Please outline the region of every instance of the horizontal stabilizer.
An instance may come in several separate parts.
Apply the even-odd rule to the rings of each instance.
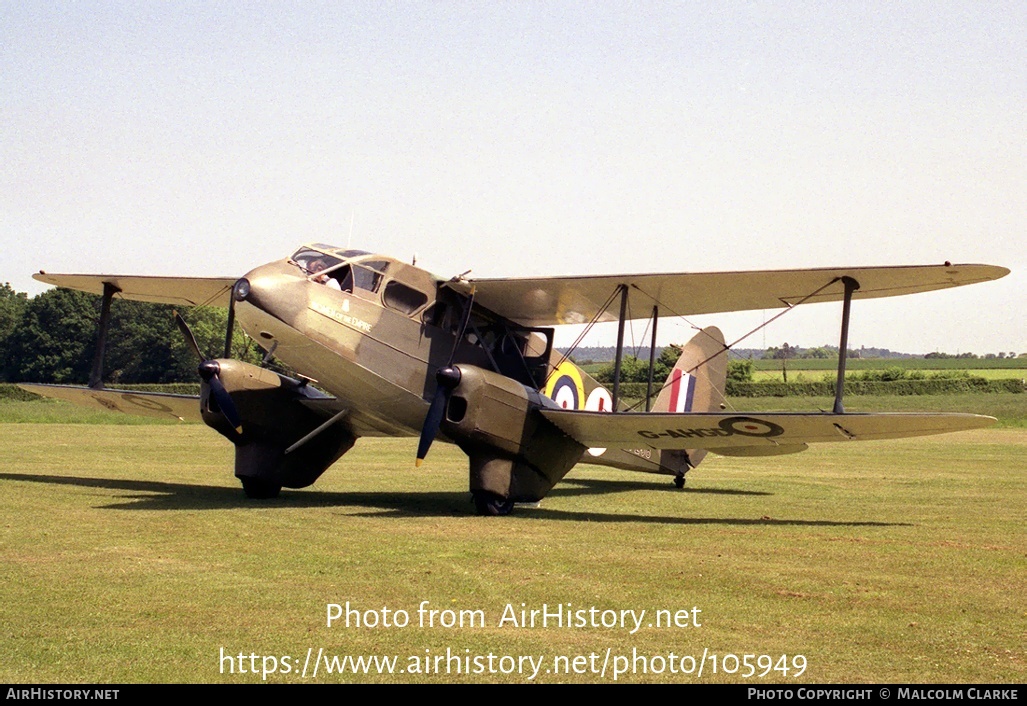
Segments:
[[[79,290],[99,295],[104,294],[104,284],[110,284],[117,288],[116,298],[182,306],[207,306],[228,307],[231,290],[238,278],[232,277],[214,277],[210,278],[79,274],[49,274],[41,271],[32,277],[38,281],[64,288]]]
[[[106,411],[122,412],[127,414],[185,421],[202,421],[199,396],[182,395],[111,389],[92,389],[87,387],[58,385],[30,384],[18,384],[24,390],[46,397],[62,400],[78,405]]]
[[[720,449],[755,447],[748,455],[767,455],[758,451],[770,447],[789,447],[791,452],[800,450],[797,446],[810,443],[888,439],[938,434],[986,427],[997,421],[992,417],[970,414],[877,413],[873,414],[785,413],[726,414],[722,413],[625,413],[613,414],[542,408],[541,413],[569,436],[587,447],[605,447],[671,449],[702,448],[716,452]]]

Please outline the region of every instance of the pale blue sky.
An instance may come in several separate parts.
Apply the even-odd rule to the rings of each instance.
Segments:
[[[1001,264],[1015,271],[1002,281],[954,291],[856,304],[851,342],[908,351],[1027,351],[1027,230],[1027,6],[1022,3],[296,3],[4,3],[0,7],[0,279],[33,294],[42,288],[28,277],[35,270],[236,276],[309,240],[346,244],[352,217],[354,246],[409,258],[441,275],[500,276],[970,262]],[[835,344],[838,306],[823,305],[787,315],[767,331],[766,344]],[[758,313],[699,319],[721,324],[730,340],[763,319]],[[688,337],[687,325],[661,325],[664,342]],[[602,331],[594,343],[611,344],[614,332]]]

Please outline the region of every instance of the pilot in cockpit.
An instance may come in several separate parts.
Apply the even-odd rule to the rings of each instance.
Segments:
[[[341,291],[341,285],[337,279],[327,274],[313,277],[314,280],[331,288]],[[326,269],[328,265],[323,258],[319,258],[312,261],[309,266],[309,271],[314,275]]]

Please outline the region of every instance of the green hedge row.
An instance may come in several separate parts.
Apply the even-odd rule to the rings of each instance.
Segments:
[[[28,392],[11,383],[0,383],[0,400],[28,401],[32,400],[41,399],[36,395]]]
[[[1020,379],[987,379],[980,377],[964,378],[892,381],[888,382],[847,381],[845,385],[845,395],[924,395],[968,392],[1025,393],[1024,381]],[[785,382],[778,381],[740,382],[727,380],[726,395],[733,397],[743,397],[834,396],[834,384],[821,381]],[[621,383],[621,394],[623,398],[640,399],[646,395],[646,383]],[[654,383],[654,391],[659,391],[659,385]]]
[[[847,363],[847,370],[881,370],[891,368],[899,368],[905,370],[967,370],[998,369],[1009,370],[1011,374],[1018,374],[1012,371],[1027,371],[1027,358],[1022,357],[1016,358],[877,358],[861,359],[849,357]],[[788,359],[784,366],[789,372],[824,371],[832,371],[837,369],[838,361],[834,359]],[[773,359],[754,359],[754,370],[767,371],[781,371],[783,361]]]
[[[119,385],[117,389],[187,395],[200,395],[200,383],[170,383],[168,384],[133,384]],[[38,395],[26,391],[12,383],[0,383],[0,399],[20,401],[27,401],[41,399]]]
[[[964,378],[884,381],[846,381],[845,386],[845,395],[893,395],[904,396],[946,394],[970,392],[990,392],[1024,393],[1025,389],[1023,381],[1019,379],[988,379],[980,377]],[[822,381],[796,382],[783,383],[778,381],[744,382],[728,381],[726,393],[730,396],[739,397],[834,396],[834,384]]]

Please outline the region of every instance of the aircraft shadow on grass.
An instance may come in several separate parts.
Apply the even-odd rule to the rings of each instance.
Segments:
[[[0,473],[0,479],[122,491],[129,493],[118,497],[120,502],[99,506],[104,509],[161,511],[356,506],[370,509],[352,515],[369,517],[467,516],[470,500],[466,492],[341,492],[303,491],[284,495],[271,503],[257,502],[240,497],[234,488],[163,482],[33,474]],[[655,516],[558,510],[536,507],[527,510],[518,517],[585,522],[632,522],[666,524],[801,526],[818,527],[882,527],[913,526],[909,523],[756,518]],[[553,495],[571,496],[619,492],[634,489],[653,491],[654,484],[634,481],[576,480],[584,488],[563,488]],[[686,493],[709,493],[739,495],[772,495],[771,493],[722,489],[685,489]],[[670,492],[683,492],[668,488]]]
[[[623,492],[635,490],[650,492],[664,490],[677,493],[752,496],[768,496],[773,494],[765,491],[757,491],[721,488],[702,488],[686,487],[680,490],[673,487],[669,481],[652,481],[564,478],[564,485],[558,487],[551,491],[550,496],[581,496]]]

